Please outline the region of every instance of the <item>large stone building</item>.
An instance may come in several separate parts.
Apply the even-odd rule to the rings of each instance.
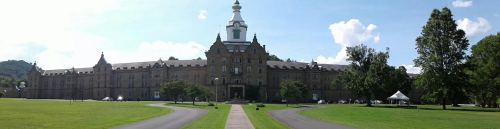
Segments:
[[[246,39],[248,26],[240,15],[241,6],[237,0],[232,7],[234,14],[226,26],[227,39],[223,41],[218,34],[214,43],[206,53],[206,60],[161,60],[154,61],[112,64],[106,61],[103,53],[94,67],[51,70],[44,70],[34,65],[28,77],[28,86],[25,91],[27,98],[39,98],[62,99],[78,98],[85,99],[101,99],[105,97],[112,97],[123,96],[128,99],[153,100],[161,100],[165,98],[160,95],[160,83],[171,80],[180,80],[189,83],[209,87],[213,92],[218,91],[218,100],[227,100],[235,98],[241,98],[264,101],[280,101],[279,90],[280,83],[285,80],[297,80],[302,82],[312,89],[309,100],[325,99],[330,100],[348,99],[348,92],[339,87],[332,87],[331,82],[345,66],[340,65],[293,62],[269,61],[265,46],[259,43],[255,34],[250,42]]]

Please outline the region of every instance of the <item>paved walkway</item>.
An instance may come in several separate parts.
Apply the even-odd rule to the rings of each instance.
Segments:
[[[166,115],[150,119],[136,123],[134,123],[118,127],[115,129],[178,129],[202,116],[206,114],[208,112],[205,110],[199,109],[185,108],[181,107],[167,106],[163,105],[163,103],[158,103],[160,104],[148,104],[148,106],[160,107],[169,108],[173,110],[174,111]]]
[[[241,105],[237,104],[232,104],[231,107],[231,109],[227,120],[226,123],[225,129],[255,129],[250,121],[246,115]]]
[[[301,108],[297,108],[295,109],[275,110],[270,112],[271,116],[277,120],[295,129],[352,129],[350,128],[339,125],[333,124],[320,121],[307,117],[297,114],[297,112],[304,110],[311,109],[313,108],[305,108],[307,109]]]

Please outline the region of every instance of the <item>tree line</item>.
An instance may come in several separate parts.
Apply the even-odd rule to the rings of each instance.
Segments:
[[[406,94],[415,86],[424,92],[422,99],[432,103],[440,103],[445,110],[447,103],[457,107],[459,103],[476,102],[482,107],[497,107],[500,94],[500,33],[488,36],[479,41],[477,44],[472,46],[472,50],[470,55],[465,54],[469,46],[469,41],[465,36],[465,32],[457,27],[451,11],[446,7],[440,10],[436,9],[432,11],[431,15],[421,33],[416,39],[416,49],[419,56],[414,60],[415,66],[420,67],[422,71],[414,80],[409,78],[404,67],[395,68],[386,64],[389,57],[388,49],[384,52],[379,52],[362,44],[357,46],[347,48],[348,61],[349,63],[348,68],[334,81],[333,85],[342,85],[346,87],[356,96],[366,100],[367,106],[371,106],[371,100],[376,99],[382,99],[389,96],[386,91],[390,90],[397,89]]]
[[[213,97],[213,95],[211,91],[207,88],[203,86],[188,84],[182,81],[175,80],[169,81],[168,81],[161,83],[160,87],[160,92],[162,96],[166,96],[169,100],[174,101],[175,105],[179,101],[184,101],[183,98],[188,96],[191,100],[193,105],[195,105],[195,101],[198,99],[203,99],[208,102],[210,102],[211,97]]]

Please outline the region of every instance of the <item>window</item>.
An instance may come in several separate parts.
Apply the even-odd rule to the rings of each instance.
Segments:
[[[154,91],[154,97],[155,99],[159,99],[160,97],[160,92],[158,91]]]
[[[259,73],[262,73],[262,69],[259,68]]]
[[[235,57],[234,60],[234,62],[239,63],[241,61],[239,57]]]
[[[247,70],[248,73],[251,72],[251,66],[249,66],[248,65]]]
[[[226,72],[226,66],[224,66],[226,65],[222,66],[222,72]]]
[[[236,39],[240,39],[240,32],[242,32],[238,29],[234,29],[233,32],[233,38]]]
[[[249,58],[247,58],[247,63],[251,63],[251,59]]]
[[[238,67],[235,67],[234,69],[234,73],[237,74],[241,73],[240,72]]]

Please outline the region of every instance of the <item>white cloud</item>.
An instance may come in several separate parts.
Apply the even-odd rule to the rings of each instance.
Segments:
[[[316,58],[316,62],[317,62],[321,64],[332,64],[336,63],[335,58],[331,57],[328,57],[321,55]],[[304,62],[303,60],[302,62]]]
[[[467,18],[459,19],[461,20],[456,21],[458,26],[456,27],[459,29],[461,29],[465,31],[466,33],[466,37],[470,38],[471,37],[488,32],[491,28],[490,24],[489,23],[485,18],[479,17],[478,17],[476,22]]]
[[[0,16],[2,19],[0,22],[0,43],[2,46],[0,49],[0,60],[17,59],[38,60],[39,64],[48,68],[54,68],[69,67],[81,63],[79,60],[84,60],[87,56],[86,52],[100,51],[101,46],[105,46],[107,41],[104,38],[84,32],[82,29],[96,24],[96,18],[119,7],[119,3],[113,0],[92,0],[78,1],[56,0],[33,1],[29,0],[17,0],[15,1],[0,1]]]
[[[204,20],[207,19],[208,12],[206,11],[208,10],[200,10],[198,15],[198,19],[200,20]]]
[[[341,49],[335,57],[331,57],[319,56],[315,59],[320,63],[326,63],[347,64],[346,59],[347,59],[347,55],[345,51],[348,47],[358,45],[364,43],[373,42],[378,43],[380,40],[380,36],[374,34],[374,30],[378,27],[373,24],[369,24],[366,26],[357,19],[351,19],[348,21],[341,21],[330,25],[329,28],[332,34],[335,43],[341,45]]]
[[[373,40],[374,40],[375,43],[379,43],[380,41],[380,35],[376,35],[378,36],[375,36]]]
[[[421,73],[421,68],[419,67],[415,67],[414,65],[410,65],[402,64],[404,65],[400,65],[406,68],[408,74],[409,73],[417,74]]]
[[[473,1],[471,0],[455,0],[452,2],[452,6],[456,8],[464,8],[469,7],[473,5]]]
[[[170,56],[174,56],[181,59],[193,59],[199,57],[203,57],[205,48],[201,45],[195,42],[166,42],[162,41],[146,42],[139,43],[135,49],[117,49],[116,47],[123,44],[113,42],[104,37],[86,32],[85,30],[96,26],[100,18],[113,11],[120,9],[120,3],[113,0],[86,0],[78,1],[56,0],[33,1],[23,0],[18,0],[14,1],[0,1],[0,34],[0,61],[11,59],[24,59],[30,61],[37,61],[37,64],[44,69],[56,69],[76,67],[90,67],[96,64],[103,50],[107,60],[111,63],[147,61],[157,60],[161,57],[166,59]]]

